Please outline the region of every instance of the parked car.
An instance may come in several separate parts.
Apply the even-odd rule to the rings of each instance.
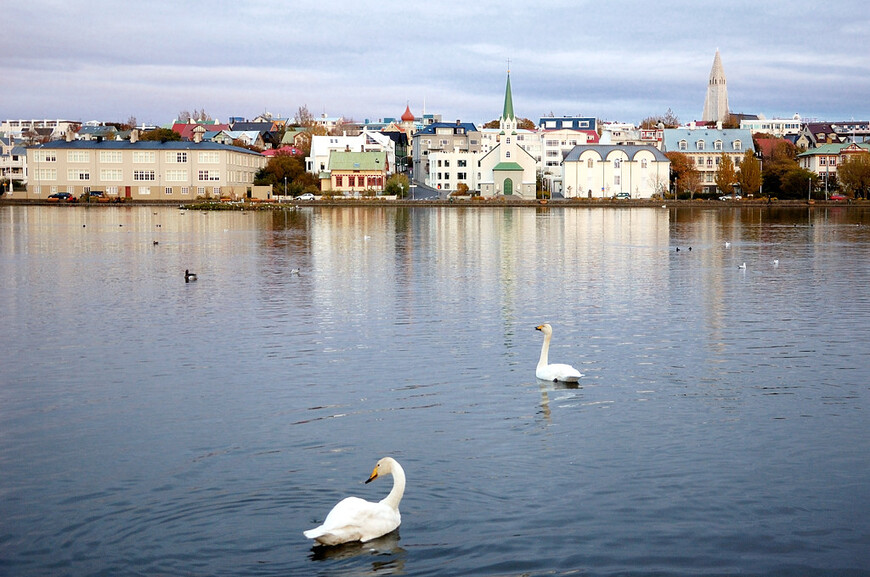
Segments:
[[[626,192],[621,192],[616,194],[612,197],[615,199],[630,199],[631,197],[630,193]]]
[[[55,193],[48,196],[49,199],[54,199],[67,201],[71,199],[72,197],[71,193],[65,192],[57,192],[59,193]]]
[[[829,198],[833,201],[839,201],[846,200],[846,196],[838,193],[834,193],[836,194],[831,194]]]
[[[732,195],[723,195],[718,198],[722,201],[736,200],[740,200],[742,199],[741,195],[734,195],[732,198]]]
[[[315,195],[312,193],[305,193],[295,197],[295,200],[302,201],[310,201],[315,199]]]
[[[89,196],[93,198],[102,198],[105,196],[103,191],[94,190],[89,192]]]

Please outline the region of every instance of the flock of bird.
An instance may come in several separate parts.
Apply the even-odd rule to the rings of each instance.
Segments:
[[[737,266],[738,269],[745,270],[747,266],[745,261]],[[779,267],[779,259],[774,259],[770,263],[775,267]],[[731,247],[731,241],[725,241],[724,245],[727,250]],[[681,247],[676,247],[674,252],[681,252]],[[691,252],[693,250],[691,246],[689,246],[687,250]]]
[[[378,461],[366,483],[386,475],[393,475],[393,486],[387,497],[378,502],[372,502],[353,496],[344,498],[332,508],[321,525],[303,532],[304,536],[315,541],[320,545],[331,546],[358,541],[364,543],[385,535],[397,529],[401,522],[399,506],[405,490],[406,480],[404,470],[396,460],[390,457],[384,457]],[[567,364],[548,364],[548,353],[553,331],[550,324],[545,323],[534,328],[545,335],[535,375],[539,379],[547,381],[575,383],[583,376],[576,368]]]

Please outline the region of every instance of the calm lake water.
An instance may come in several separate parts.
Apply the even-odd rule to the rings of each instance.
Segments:
[[[160,207],[2,207],[0,221],[0,574],[20,576],[147,575],[445,575],[870,575],[870,212],[848,207],[779,209],[628,208],[307,208],[275,212],[199,212]],[[408,478],[399,532],[365,546],[314,548],[301,532],[320,523],[333,505],[347,494],[379,501],[391,488],[390,478],[363,485],[377,459],[390,454],[403,464]],[[533,328],[544,321],[555,326],[550,361],[575,364],[586,376],[573,388],[536,381],[534,373],[543,336]],[[184,269],[198,272],[198,282],[184,283]]]

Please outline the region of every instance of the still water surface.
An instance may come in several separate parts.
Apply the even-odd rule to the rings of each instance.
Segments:
[[[310,208],[277,212],[218,213],[147,207],[3,207],[0,212],[0,575],[737,575],[870,575],[870,291],[870,214],[857,209],[604,209]],[[315,548],[302,535],[347,494],[379,501],[391,488],[390,478],[363,485],[376,460],[388,454],[402,462],[408,478],[399,532],[363,547]],[[534,379],[543,321],[555,326],[550,361],[572,363],[586,375],[573,389]],[[185,268],[199,273],[198,282],[184,284]]]

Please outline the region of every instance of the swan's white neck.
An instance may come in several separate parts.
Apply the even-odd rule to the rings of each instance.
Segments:
[[[406,479],[404,471],[400,465],[395,460],[391,464],[391,471],[394,481],[393,487],[388,496],[381,501],[381,503],[385,504],[397,511],[405,489]]]
[[[550,342],[551,336],[545,333],[540,356],[539,361],[537,367],[540,368],[548,366],[548,353]]]

